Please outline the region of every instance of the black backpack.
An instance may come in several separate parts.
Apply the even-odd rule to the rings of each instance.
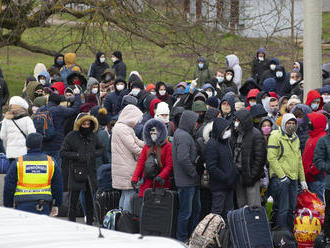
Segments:
[[[160,172],[160,170],[156,156],[157,155],[153,152],[151,152],[148,156],[148,157],[145,163],[144,170],[144,174],[145,178],[150,179],[154,179]]]

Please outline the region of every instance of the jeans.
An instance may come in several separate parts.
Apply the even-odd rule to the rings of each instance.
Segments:
[[[131,189],[133,190],[122,190],[121,195],[121,197],[119,203],[119,208],[129,211],[131,213],[132,213],[131,204],[131,200],[135,192],[135,190]]]
[[[59,169],[60,168],[61,170],[62,166],[61,168],[62,164],[62,159],[59,153],[59,151],[46,151],[45,153],[50,156],[54,159]]]
[[[324,181],[316,181],[312,182],[309,182],[308,184],[308,188],[311,192],[316,193],[319,198],[322,202],[324,202],[324,198],[323,195],[324,191],[325,183]]]
[[[178,187],[178,191],[179,207],[177,223],[177,234],[176,232],[177,239],[185,243],[189,238],[194,229],[197,225],[199,221],[199,216],[201,208],[200,197],[200,191],[199,187],[192,186],[190,187]]]
[[[238,207],[241,208],[245,206],[245,205],[252,206],[261,206],[260,186],[260,182],[258,180],[253,186],[249,187],[245,187],[240,183],[238,183],[236,190],[236,198]]]
[[[287,228],[288,230],[293,231],[294,217],[294,211],[296,207],[297,201],[298,184],[297,180],[292,180],[288,178],[286,181],[282,182],[277,177],[273,177],[270,181],[270,194],[274,200],[274,204],[278,210],[275,214],[276,226],[283,228]]]
[[[325,197],[325,212],[324,229],[325,237],[330,238],[330,190],[328,190],[326,189],[324,193]]]
[[[224,191],[220,191],[212,192],[212,213],[217,214],[222,216],[225,221],[227,218],[227,214],[230,210],[234,209],[234,204],[233,200],[234,191],[232,190],[222,190]]]
[[[37,202],[33,202],[29,201],[31,202],[22,202],[18,203],[16,207],[14,208],[16,209],[32,213],[40,214],[45,215],[49,215],[50,213],[50,206],[49,204],[45,204],[43,205],[43,209],[40,211],[39,212],[36,208]]]

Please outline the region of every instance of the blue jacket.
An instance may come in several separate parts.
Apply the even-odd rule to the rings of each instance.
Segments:
[[[213,124],[213,129],[211,133],[211,138],[206,145],[205,151],[206,167],[209,173],[210,177],[210,190],[213,191],[230,190],[234,189],[235,184],[238,174],[233,162],[233,155],[229,140],[230,139],[222,139],[223,132],[228,128],[230,128],[231,122],[226,120],[222,118],[216,118]]]
[[[48,141],[44,141],[43,143],[42,150],[46,152],[59,151],[63,142],[64,138],[64,125],[66,118],[79,113],[79,108],[81,104],[81,100],[80,95],[76,95],[75,97],[75,101],[72,107],[67,108],[62,106],[57,105],[53,102],[49,102],[47,106],[40,109],[40,111],[48,110],[53,119],[53,121],[56,133],[56,136],[52,139]]]
[[[108,116],[109,121],[110,119],[111,118],[117,116],[119,112],[118,110],[119,110],[121,103],[122,102],[118,102],[123,98],[120,98],[120,92],[116,90],[115,91],[107,95],[106,100],[105,98],[104,106],[107,110]]]
[[[98,169],[102,164],[106,164],[110,163],[110,137],[108,133],[105,128],[100,126],[98,131],[97,134],[99,140],[103,147],[105,148],[102,157],[97,157],[96,160],[96,169]]]
[[[5,207],[13,207],[14,201],[14,195],[16,190],[17,184],[17,159],[12,162],[5,178],[4,190],[3,201]],[[59,207],[62,203],[62,199],[63,187],[62,177],[60,169],[57,165],[55,160],[53,160],[55,164],[55,168],[53,176],[51,182],[51,190],[53,199],[55,199],[55,205]],[[28,150],[27,154],[23,156],[23,160],[34,160],[36,161],[41,160],[45,160],[45,154],[38,149],[34,149],[32,150]]]

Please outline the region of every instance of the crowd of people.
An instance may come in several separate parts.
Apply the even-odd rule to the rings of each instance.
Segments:
[[[21,96],[14,96],[9,99],[9,108],[3,118],[0,136],[7,157],[12,163],[6,178],[4,193],[4,205],[25,210],[25,201],[38,198],[29,198],[21,192],[29,189],[29,183],[20,178],[22,162],[19,158],[26,160],[52,159],[54,167],[48,176],[55,207],[62,203],[61,190],[69,191],[69,220],[76,221],[76,205],[80,196],[84,199],[86,207],[85,213],[87,224],[93,224],[93,195],[97,187],[96,170],[103,164],[111,163],[112,187],[121,191],[119,207],[132,212],[131,200],[135,192],[139,190],[139,197],[143,197],[145,190],[152,187],[173,189],[178,192],[179,207],[177,221],[177,239],[186,243],[199,220],[210,212],[218,214],[226,219],[227,211],[245,206],[263,206],[269,197],[273,197],[272,226],[293,230],[294,212],[296,205],[298,190],[310,190],[329,206],[330,202],[330,137],[327,133],[330,113],[330,62],[322,66],[323,88],[311,90],[304,102],[303,62],[293,62],[291,68],[284,68],[277,58],[267,58],[265,49],[259,48],[251,64],[251,72],[243,72],[239,64],[239,58],[233,54],[226,56],[226,68],[212,71],[206,58],[197,58],[196,68],[189,81],[146,83],[139,72],[131,71],[128,75],[121,51],[116,51],[111,54],[112,66],[107,63],[106,53],[98,52],[85,77],[73,53],[55,55],[54,65],[48,68],[40,63],[35,66],[34,75],[27,78]],[[31,116],[49,111],[55,131],[51,138],[39,135]],[[7,102],[9,95],[5,80],[1,78],[0,97],[2,106]],[[330,209],[326,207],[325,233],[330,239]],[[145,169],[150,167],[150,163],[155,163],[159,171],[153,176]],[[242,82],[243,75],[251,74],[246,81]],[[49,195],[42,200],[50,200]]]

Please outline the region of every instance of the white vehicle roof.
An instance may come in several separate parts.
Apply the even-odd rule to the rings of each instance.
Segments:
[[[173,239],[149,236],[141,238],[140,234],[129,234],[105,229],[101,229],[104,238],[98,238],[99,232],[97,227],[89,226],[82,224],[67,221],[43,215],[39,215],[8,208],[0,207],[0,248],[7,248],[72,248],[76,247],[83,248],[131,248],[168,248],[185,247],[184,244]]]

